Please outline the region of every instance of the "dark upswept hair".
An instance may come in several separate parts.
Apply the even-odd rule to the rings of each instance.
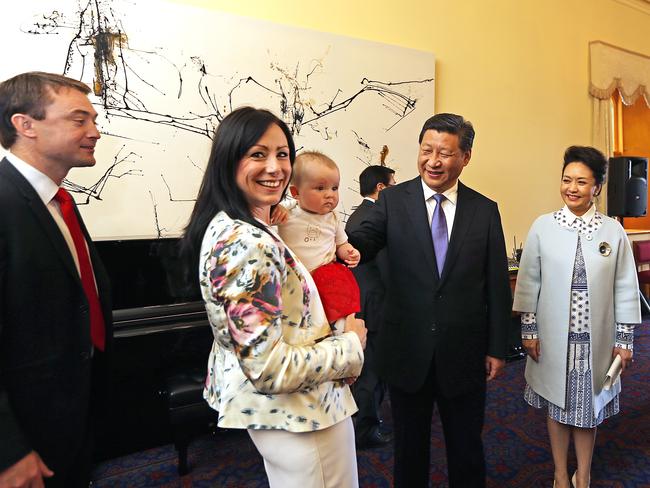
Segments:
[[[42,72],[27,72],[15,76],[0,83],[0,145],[6,149],[13,146],[17,138],[17,132],[11,121],[12,116],[18,113],[27,115],[37,120],[43,120],[46,115],[46,107],[52,103],[52,92],[57,93],[63,88],[75,89],[87,95],[91,90],[87,85],[80,81],[58,74]]]
[[[243,107],[233,111],[223,119],[215,131],[211,151],[193,211],[181,242],[181,251],[188,262],[192,264],[191,273],[195,270],[198,263],[201,245],[204,234],[210,222],[218,212],[223,211],[231,218],[244,221],[261,229],[266,230],[253,216],[243,192],[237,185],[236,174],[240,161],[251,147],[256,144],[272,124],[277,125],[285,134],[289,148],[289,156],[292,167],[295,160],[295,145],[289,128],[282,120],[267,110],[250,107]],[[287,192],[286,187],[282,196]]]
[[[605,182],[607,173],[608,163],[607,159],[601,151],[592,147],[586,146],[570,146],[565,152],[562,170],[562,174],[564,174],[564,170],[569,163],[579,162],[585,164],[591,170],[597,185],[601,185]]]
[[[462,116],[450,113],[440,113],[429,118],[424,124],[420,133],[418,142],[421,143],[426,131],[431,130],[457,135],[459,140],[459,147],[464,153],[472,149],[475,131],[471,122],[464,119]]]
[[[391,177],[396,171],[386,166],[372,165],[364,169],[360,174],[359,178],[360,194],[365,197],[374,193],[378,184],[381,183],[387,186]]]

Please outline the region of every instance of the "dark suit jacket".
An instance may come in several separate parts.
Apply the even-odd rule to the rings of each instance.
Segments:
[[[359,316],[364,319],[366,328],[370,331],[378,331],[383,320],[383,303],[385,292],[385,284],[388,280],[388,264],[386,251],[382,249],[375,258],[364,262],[351,270],[359,285],[361,302],[361,312]],[[346,233],[352,232],[360,228],[361,223],[368,215],[375,204],[368,200],[364,199],[349,217],[346,223]]]
[[[415,391],[422,387],[433,360],[441,393],[449,398],[485,385],[485,355],[504,358],[506,352],[511,303],[504,238],[497,204],[459,182],[457,206],[443,273],[439,279],[420,177],[409,181],[382,191],[376,204],[357,230],[349,233],[349,242],[359,249],[365,259],[371,258],[383,247],[387,247],[390,281],[386,295],[386,318],[378,338],[378,373],[390,384],[407,391]]]
[[[66,463],[66,456],[72,456],[81,444],[87,425],[92,372],[89,307],[73,258],[63,236],[48,210],[31,185],[7,160],[0,161],[0,297],[0,439],[0,472],[12,465],[32,450],[36,450],[48,466],[55,471]],[[111,347],[112,329],[111,309],[107,276],[81,219],[78,214],[82,230],[88,243],[106,326],[106,352],[97,356],[107,358]]]

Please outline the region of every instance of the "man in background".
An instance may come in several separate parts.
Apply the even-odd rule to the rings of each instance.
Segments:
[[[364,366],[361,374],[353,386],[353,394],[359,410],[356,416],[355,429],[357,448],[370,448],[384,446],[392,440],[392,436],[381,429],[382,422],[379,412],[380,405],[385,393],[385,385],[379,378],[375,370],[376,339],[384,317],[385,287],[388,277],[388,265],[385,251],[380,251],[376,258],[351,269],[359,285],[361,296],[361,312],[358,316],[363,319],[368,330]],[[356,230],[374,205],[381,191],[390,186],[395,185],[394,170],[385,166],[373,165],[364,169],[359,176],[360,192],[364,198],[348,219],[346,225],[346,233]]]
[[[112,332],[110,299],[106,274],[72,198],[61,186],[71,168],[93,166],[95,146],[100,136],[96,126],[97,113],[86,95],[91,91],[84,83],[59,75],[30,71],[0,83],[0,144],[10,151],[0,164],[0,326],[0,488],[49,486],[71,488],[88,486],[92,459],[93,423],[102,404]]]

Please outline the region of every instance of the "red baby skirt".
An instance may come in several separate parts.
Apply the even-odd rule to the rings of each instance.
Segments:
[[[358,285],[354,276],[348,267],[338,262],[333,262],[317,268],[311,273],[317,287],[328,321],[332,323],[339,319],[360,311],[360,291]]]

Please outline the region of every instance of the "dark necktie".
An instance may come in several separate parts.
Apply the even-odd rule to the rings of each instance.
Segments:
[[[433,242],[437,265],[439,275],[441,275],[443,269],[448,246],[448,234],[446,218],[441,205],[446,198],[443,194],[436,194],[432,197],[435,199],[436,203],[431,222],[431,230]]]
[[[105,345],[105,326],[101,308],[96,288],[95,281],[85,239],[81,230],[77,216],[74,209],[74,203],[69,193],[61,187],[54,197],[59,204],[63,218],[71,235],[77,255],[79,264],[82,285],[88,301],[90,310],[91,336],[91,341],[95,348],[103,352]]]

